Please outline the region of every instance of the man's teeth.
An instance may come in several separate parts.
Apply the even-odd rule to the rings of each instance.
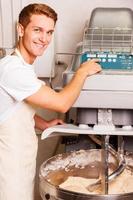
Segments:
[[[43,48],[45,46],[41,44],[37,44],[35,45],[41,48]]]

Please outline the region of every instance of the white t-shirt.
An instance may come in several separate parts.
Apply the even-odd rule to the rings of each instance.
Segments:
[[[37,92],[40,88],[43,82],[39,80],[36,75],[34,71],[34,66],[29,64],[28,64],[17,56],[13,55],[8,55],[0,60],[0,123],[8,118],[8,117],[16,108],[20,103],[22,101],[29,96]]]

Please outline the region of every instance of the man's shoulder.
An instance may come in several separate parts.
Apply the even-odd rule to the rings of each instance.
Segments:
[[[17,56],[11,56],[11,55],[8,55],[2,58],[2,59],[0,59],[0,67],[2,67],[2,66],[12,66],[16,64],[18,64],[21,65],[20,59]],[[13,64],[13,65],[12,64]]]

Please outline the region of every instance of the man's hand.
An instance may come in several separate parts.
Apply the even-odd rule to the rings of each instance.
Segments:
[[[101,71],[102,69],[100,65],[100,64],[97,63],[101,60],[97,59],[92,59],[90,60],[85,62],[81,64],[78,70],[77,69],[77,73],[81,73],[82,74],[80,75],[85,74],[85,76],[89,76],[97,73]]]
[[[35,120],[35,128],[36,128],[43,131],[44,130],[47,128],[54,126],[58,124],[64,124],[63,120],[59,119],[55,119],[48,121],[47,121],[41,117],[37,115],[36,114],[34,118]]]
[[[47,121],[47,126],[49,127],[54,126],[58,124],[64,124],[63,120],[59,119],[52,119],[54,120]]]

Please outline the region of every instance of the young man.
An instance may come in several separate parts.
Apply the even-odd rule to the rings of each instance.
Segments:
[[[7,200],[11,199],[16,200],[33,200],[34,179],[35,175],[37,146],[37,139],[34,128],[38,128],[42,130],[46,128],[59,123],[62,124],[62,120],[56,119],[49,122],[36,115],[35,116],[34,106],[38,106],[42,108],[64,113],[70,108],[77,98],[87,76],[93,75],[101,70],[100,66],[96,62],[98,60],[92,60],[83,64],[79,67],[70,83],[59,92],[53,90],[38,79],[34,72],[34,66],[32,65],[37,56],[41,56],[49,44],[50,43],[57,19],[57,15],[53,9],[44,4],[30,4],[22,10],[19,16],[19,21],[17,29],[19,38],[18,43],[12,55],[8,55],[0,60],[0,97],[1,101],[0,112],[0,200]]]

